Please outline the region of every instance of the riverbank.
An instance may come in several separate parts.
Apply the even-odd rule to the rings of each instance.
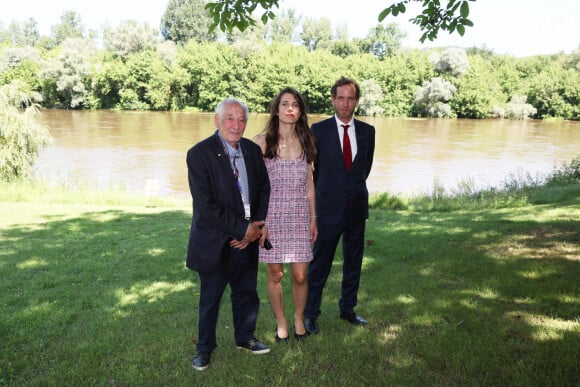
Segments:
[[[265,267],[260,269],[259,288],[262,305],[256,335],[273,348],[269,355],[252,356],[234,348],[229,297],[224,297],[218,328],[218,344],[209,369],[201,374],[190,367],[196,340],[198,276],[183,267],[191,213],[190,202],[116,192],[109,193],[4,184],[0,184],[0,336],[0,383],[10,385],[334,385],[495,385],[527,386],[580,384],[580,314],[580,182],[562,180],[543,186],[449,197],[440,192],[424,198],[400,198],[386,194],[375,196],[367,228],[367,245],[357,311],[370,320],[368,327],[354,327],[339,319],[336,304],[340,291],[340,250],[326,288],[319,321],[321,333],[303,342],[278,345],[274,342],[274,320],[267,300]],[[293,311],[288,275],[284,284],[288,319]]]

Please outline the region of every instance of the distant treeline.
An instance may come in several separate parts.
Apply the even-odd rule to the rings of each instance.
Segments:
[[[380,25],[374,28],[366,39],[335,39],[323,44],[315,39],[303,37],[299,45],[294,38],[281,41],[264,32],[256,31],[222,37],[208,36],[203,39],[183,38],[179,41],[159,39],[158,34],[147,26],[127,21],[117,28],[105,31],[102,44],[97,45],[96,40],[82,36],[63,36],[58,41],[37,39],[34,44],[5,38],[0,42],[0,85],[15,84],[42,106],[74,109],[185,110],[212,111],[223,97],[234,96],[246,101],[252,112],[265,112],[271,99],[285,86],[294,86],[306,97],[310,113],[326,114],[332,111],[329,95],[330,85],[342,75],[357,79],[363,89],[358,113],[364,115],[478,118],[506,117],[511,118],[541,118],[580,119],[580,50],[569,54],[542,55],[524,58],[496,54],[486,49],[445,48],[428,50],[400,48],[401,33],[393,26],[380,30]]]

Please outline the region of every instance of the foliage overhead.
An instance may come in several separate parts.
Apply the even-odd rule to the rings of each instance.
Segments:
[[[422,13],[409,20],[414,24],[418,25],[423,33],[419,40],[423,43],[427,38],[431,41],[435,40],[440,30],[448,31],[450,34],[456,32],[462,37],[465,33],[465,27],[473,27],[473,22],[468,17],[470,12],[469,3],[477,0],[449,0],[444,8],[439,0],[404,0],[391,5],[382,11],[379,15],[379,21],[382,21],[390,14],[395,17],[406,12],[406,4],[413,2],[422,2]]]
[[[214,21],[210,27],[210,32],[219,26],[220,30],[232,32],[235,27],[243,32],[250,26],[256,26],[256,21],[251,14],[260,6],[263,9],[260,18],[263,24],[275,18],[275,13],[270,10],[274,7],[278,8],[279,0],[221,0],[214,2],[209,2],[205,7]]]
[[[439,31],[443,30],[452,33],[456,32],[463,37],[465,33],[465,27],[473,27],[473,22],[468,17],[470,12],[469,3],[477,0],[449,0],[446,6],[442,6],[440,0],[404,0],[395,3],[384,9],[378,16],[378,21],[382,22],[388,15],[397,16],[406,12],[408,2],[422,2],[422,12],[409,20],[414,24],[418,25],[423,33],[419,41],[424,42],[427,38],[431,41],[436,39]],[[236,28],[242,31],[257,24],[252,14],[260,5],[262,9],[261,20],[264,25],[270,20],[275,18],[275,14],[271,9],[278,6],[279,0],[219,0],[207,3],[206,8],[213,20],[211,31],[217,27],[224,31],[231,31]]]

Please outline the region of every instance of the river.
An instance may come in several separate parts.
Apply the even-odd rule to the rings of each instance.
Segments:
[[[506,179],[544,176],[560,165],[580,155],[580,122],[528,120],[398,119],[379,117],[360,117],[376,127],[376,144],[374,164],[368,183],[370,192],[388,192],[394,194],[415,194],[430,193],[436,184],[449,192],[465,182],[474,188],[501,187]],[[52,144],[41,152],[36,167],[39,175],[52,181],[100,188],[122,188],[132,191],[163,196],[189,197],[185,154],[193,144],[214,132],[213,113],[42,110],[39,121],[47,125],[54,140]],[[265,126],[267,114],[251,114],[245,136],[251,138]],[[325,116],[309,115],[311,125]]]

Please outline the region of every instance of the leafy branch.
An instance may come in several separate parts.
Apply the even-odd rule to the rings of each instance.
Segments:
[[[279,0],[218,0],[220,1],[210,2],[204,6],[213,20],[209,30],[210,34],[218,25],[221,30],[231,32],[236,28],[243,32],[250,26],[256,25],[256,21],[252,16],[253,12],[260,6],[263,12],[260,18],[263,24],[267,24],[268,21],[275,18],[275,14],[271,9],[274,7],[279,8],[278,4]]]
[[[435,40],[440,30],[448,31],[450,34],[456,31],[462,37],[465,33],[465,27],[473,27],[473,22],[468,17],[470,12],[469,3],[477,0],[449,0],[445,8],[441,7],[441,0],[404,0],[389,6],[380,13],[378,18],[380,23],[390,14],[395,17],[406,12],[406,4],[412,1],[416,2],[423,1],[423,9],[422,13],[409,20],[413,23],[418,25],[423,33],[420,39],[422,43],[427,39],[431,41]],[[456,13],[459,9],[459,14]]]
[[[465,33],[465,27],[473,27],[473,22],[468,17],[470,12],[469,3],[477,0],[449,0],[444,8],[441,4],[441,0],[402,0],[382,10],[378,17],[378,21],[382,22],[387,16],[391,15],[395,17],[406,12],[408,2],[422,2],[422,13],[409,20],[414,24],[418,25],[423,33],[420,39],[422,43],[427,39],[431,41],[435,40],[440,30],[447,30],[450,34],[456,32],[462,37]],[[262,12],[260,19],[264,25],[276,17],[271,8],[279,8],[279,0],[219,0],[207,3],[205,7],[213,21],[210,27],[210,34],[217,26],[221,30],[231,32],[235,28],[244,31],[250,26],[256,25],[256,21],[252,15],[260,5]]]

